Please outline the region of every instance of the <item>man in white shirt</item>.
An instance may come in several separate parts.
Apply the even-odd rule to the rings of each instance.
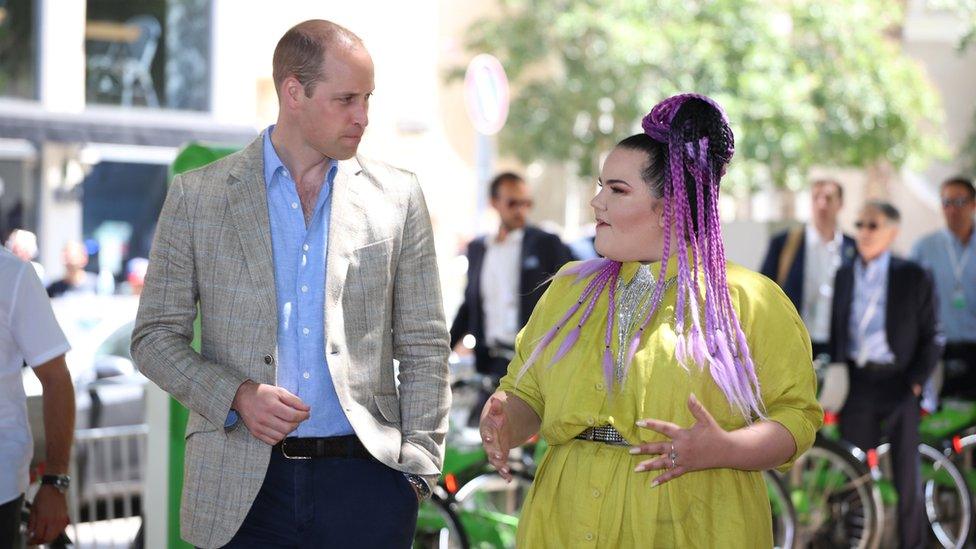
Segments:
[[[67,475],[73,434],[75,409],[73,385],[64,358],[69,346],[55,318],[43,285],[31,265],[21,260],[5,249],[0,249],[0,464],[0,541],[0,547],[20,547],[23,542],[20,533],[20,516],[28,481],[28,473],[33,447],[27,416],[26,398],[22,380],[22,369],[25,364],[33,368],[42,385],[46,452],[45,474],[42,478],[42,484],[34,499],[27,534],[30,545],[50,542],[60,534],[68,523],[66,495],[70,479]]]
[[[829,343],[834,276],[839,266],[852,260],[856,253],[854,240],[841,232],[838,226],[838,214],[843,205],[843,190],[839,182],[829,179],[813,181],[811,192],[811,223],[776,234],[771,241],[760,272],[778,283],[797,308],[811,336],[814,357],[830,353]]]
[[[476,370],[497,379],[504,375],[514,352],[515,336],[526,323],[531,312],[548,285],[546,281],[573,257],[558,236],[527,224],[527,217],[533,205],[529,187],[521,176],[509,171],[496,176],[490,184],[491,205],[498,212],[500,223],[496,232],[473,240],[468,247],[468,279],[463,301],[450,330],[452,348],[468,333],[475,337]]]

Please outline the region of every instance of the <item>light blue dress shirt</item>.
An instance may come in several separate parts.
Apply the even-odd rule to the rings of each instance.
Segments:
[[[332,185],[339,165],[333,160],[320,190],[310,223],[306,226],[304,215],[296,184],[275,150],[271,140],[273,125],[265,131],[263,143],[264,169],[274,262],[277,317],[277,385],[296,395],[311,408],[309,419],[303,422],[288,436],[307,437],[326,437],[353,434],[353,430],[340,405],[328,367],[325,351],[325,305],[328,237],[331,208]],[[236,413],[228,415],[226,427],[236,422]]]
[[[912,257],[932,272],[939,301],[940,323],[948,342],[976,342],[976,236],[972,236],[965,247],[948,229],[942,229],[919,240],[913,248]]]
[[[888,282],[888,274],[891,256],[890,252],[886,252],[865,266],[860,258],[854,260],[854,269],[853,300],[848,324],[849,328],[849,342],[848,355],[861,365],[867,362],[887,364],[894,363],[895,357],[889,346],[886,331],[886,313]]]

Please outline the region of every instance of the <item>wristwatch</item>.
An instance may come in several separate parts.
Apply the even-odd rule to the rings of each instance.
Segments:
[[[41,485],[53,485],[60,493],[66,493],[70,486],[70,476],[66,475],[43,475],[41,478]]]
[[[414,487],[419,495],[421,500],[427,500],[431,495],[431,489],[425,479],[418,475],[405,473],[406,478]]]

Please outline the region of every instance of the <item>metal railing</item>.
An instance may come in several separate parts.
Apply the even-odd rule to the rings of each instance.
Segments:
[[[136,539],[142,523],[141,515],[146,471],[146,449],[148,424],[77,430],[70,473],[73,480],[68,503],[71,522],[66,531],[76,548],[88,549],[114,547],[130,547]]]

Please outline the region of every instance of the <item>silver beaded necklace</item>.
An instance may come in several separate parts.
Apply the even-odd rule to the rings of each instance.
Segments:
[[[645,318],[651,305],[651,298],[654,292],[656,282],[648,265],[640,265],[634,275],[629,282],[623,283],[623,277],[618,277],[616,292],[616,314],[618,347],[615,363],[615,374],[618,385],[622,385],[623,381],[625,364],[631,338]],[[675,282],[677,277],[673,277],[665,282],[665,293]]]

